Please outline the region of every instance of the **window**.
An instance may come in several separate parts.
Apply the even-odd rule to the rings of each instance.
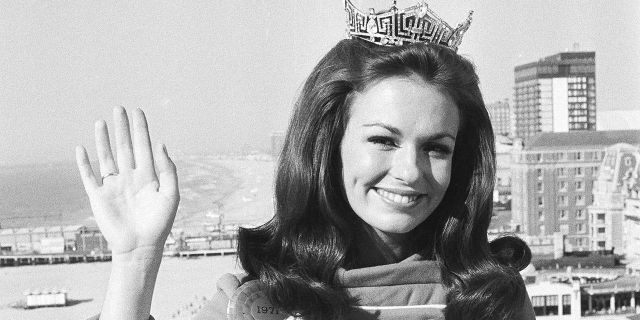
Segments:
[[[585,196],[581,195],[577,195],[576,198],[576,205],[585,205]]]
[[[544,221],[544,212],[542,211],[538,211],[538,220],[540,221]]]
[[[585,217],[584,209],[577,209],[576,212],[576,219],[584,219]]]
[[[565,176],[565,168],[560,167],[562,168],[557,168],[556,171],[558,176]]]
[[[578,176],[582,176],[584,175],[583,168],[580,167],[576,167],[575,170],[575,175]]]
[[[593,176],[597,176],[599,171],[599,167],[598,166],[594,166],[592,172]]]
[[[600,234],[604,234],[605,232],[605,227],[598,227],[597,229],[597,233]]]
[[[566,191],[567,189],[567,185],[565,181],[560,181],[559,184],[559,190],[562,191]]]
[[[543,198],[544,197],[538,197],[537,200],[538,206],[542,206],[544,205]]]
[[[543,174],[543,173],[542,169],[536,169],[536,176],[540,179],[542,178]]]
[[[575,184],[575,190],[580,191],[584,191],[584,183],[581,181],[576,181]]]
[[[561,206],[567,206],[568,204],[568,197],[563,195],[562,195],[557,198],[558,199],[557,204]]]
[[[580,223],[576,224],[576,232],[579,233],[585,233],[586,231],[585,224],[583,223]],[[579,245],[583,245],[580,243],[582,242],[580,237],[579,240],[578,238]]]
[[[604,249],[605,247],[606,242],[604,241],[598,241],[597,244],[598,248]]]
[[[577,238],[577,245],[578,247],[582,247],[584,244],[583,238]]]
[[[571,313],[571,296],[569,295],[562,295],[562,314],[565,315],[570,315]]]
[[[546,296],[532,296],[531,300],[535,315],[537,316],[558,315],[558,300],[556,295],[550,295]]]
[[[543,186],[542,182],[537,182],[537,186],[536,188],[538,192],[542,192],[543,190]]]
[[[575,159],[578,160],[582,160],[583,157],[582,152],[576,152],[575,155]]]
[[[558,213],[559,219],[563,220],[567,220],[568,218],[567,210],[562,209],[564,210],[559,210]]]

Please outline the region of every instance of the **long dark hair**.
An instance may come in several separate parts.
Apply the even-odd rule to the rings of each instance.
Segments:
[[[449,288],[446,319],[509,319],[526,294],[518,271],[528,264],[531,255],[525,243],[514,238],[502,238],[491,247],[486,237],[491,217],[495,169],[494,137],[478,84],[478,78],[471,63],[448,48],[430,44],[413,44],[396,47],[377,46],[361,40],[343,40],[328,52],[316,66],[306,81],[295,106],[278,164],[275,183],[275,215],[269,222],[256,228],[239,230],[239,255],[242,266],[248,274],[264,283],[271,301],[287,312],[298,312],[308,319],[339,319],[344,317],[352,302],[336,281],[335,275],[337,268],[354,266],[355,248],[353,236],[360,224],[342,191],[340,145],[348,120],[350,99],[373,82],[390,77],[414,74],[447,93],[455,102],[462,116],[454,152],[450,184],[441,203],[431,216],[411,232],[414,242],[434,259],[439,261],[443,272],[443,284]]]

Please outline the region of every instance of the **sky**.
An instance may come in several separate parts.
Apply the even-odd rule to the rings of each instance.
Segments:
[[[271,132],[286,130],[293,102],[304,80],[315,64],[334,44],[345,36],[345,15],[342,0],[138,1],[26,1],[0,1],[0,166],[73,160],[75,145],[86,145],[93,156],[93,123],[99,119],[111,120],[111,109],[119,104],[129,109],[140,107],[147,113],[153,140],[165,143],[170,153],[211,153],[269,149]],[[458,51],[475,63],[486,102],[513,98],[513,67],[553,54],[570,50],[596,51],[597,111],[602,112],[617,110],[640,110],[640,27],[640,1],[632,0],[510,0],[429,0],[430,7],[453,26],[464,20],[469,10],[474,10],[473,22]],[[388,8],[392,1],[372,0],[354,0],[360,8]],[[412,6],[416,1],[398,0],[398,7]],[[610,127],[600,129],[616,129],[616,122],[608,121]],[[640,128],[640,122],[626,124]]]

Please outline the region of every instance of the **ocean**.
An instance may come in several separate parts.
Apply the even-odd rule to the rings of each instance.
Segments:
[[[217,214],[224,216],[224,222],[229,224],[256,225],[268,220],[273,214],[273,160],[223,159],[212,156],[183,156],[175,160],[178,170],[181,198],[174,228],[206,231],[206,225],[218,223],[218,218],[211,218]],[[0,268],[0,319],[84,319],[99,312],[104,296],[109,276],[110,262],[85,263],[7,267]],[[56,164],[7,167],[0,168],[0,222],[3,228],[32,227],[73,224],[94,225],[88,200],[85,194],[74,163],[54,163]],[[191,313],[198,309],[205,298],[209,298],[215,293],[217,280],[222,274],[240,272],[235,256],[230,256],[189,259],[165,258],[162,263],[154,295],[151,313],[159,319],[188,319]],[[25,310],[12,307],[24,299],[23,292],[31,290],[53,289],[67,289],[70,304],[65,307]]]
[[[75,163],[53,163],[47,164],[0,167],[0,228],[15,228],[66,225],[78,225],[95,226],[88,199],[84,191]],[[176,160],[181,194],[181,202],[176,220],[176,224],[189,225],[192,215],[220,208],[219,202],[235,190],[241,182],[232,170],[205,156],[185,156],[184,158]]]

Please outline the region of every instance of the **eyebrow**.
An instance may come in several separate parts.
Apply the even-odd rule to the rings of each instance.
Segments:
[[[384,123],[378,122],[374,122],[376,123],[370,123],[364,124],[361,126],[366,127],[381,127],[396,135],[402,136],[400,130],[394,127]],[[454,141],[456,141],[456,137],[453,135],[449,133],[445,132],[440,132],[442,133],[437,133],[431,136],[430,135],[428,140],[437,140],[448,137]]]

